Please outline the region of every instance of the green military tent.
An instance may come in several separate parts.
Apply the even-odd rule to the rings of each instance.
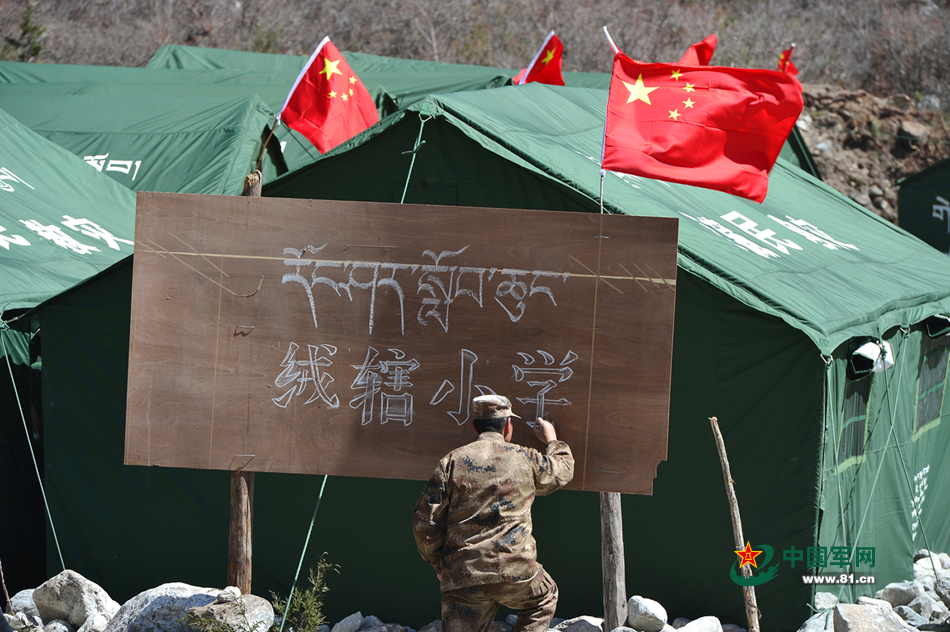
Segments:
[[[162,94],[132,95],[126,94],[58,95],[54,98],[41,94],[14,94],[4,89],[0,94],[0,107],[36,133],[81,157],[88,165],[133,190],[222,194],[241,194],[245,176],[254,169],[274,115],[255,94],[213,96]],[[279,150],[263,152],[261,168],[265,178],[272,178],[286,169]]]
[[[950,158],[946,158],[917,173],[902,179],[899,183],[898,202],[898,220],[901,227],[942,252],[950,254]]]
[[[24,581],[43,581],[46,576],[42,560],[45,555],[45,520],[38,478],[30,453],[36,451],[38,468],[42,468],[42,414],[39,388],[40,350],[35,321],[23,314],[39,303],[96,274],[132,252],[135,194],[112,180],[88,168],[81,159],[30,131],[8,114],[0,110],[0,302],[0,438],[0,496],[8,512],[0,523],[0,554],[6,577]]]
[[[758,587],[763,630],[794,629],[807,617],[811,588],[801,577],[812,572],[797,555],[826,550],[824,572],[874,573],[876,584],[838,587],[843,599],[871,593],[884,583],[909,577],[914,548],[946,548],[950,540],[944,504],[950,471],[939,458],[949,430],[944,426],[948,344],[942,317],[950,313],[950,262],[916,239],[862,209],[802,171],[780,162],[771,173],[769,198],[761,205],[718,192],[607,173],[603,195],[606,212],[680,218],[680,248],[668,462],[659,465],[653,496],[624,496],[627,591],[660,600],[673,616],[719,615],[724,621],[743,622],[741,591],[729,578],[736,556],[718,458],[707,418],[716,414],[725,433],[748,540],[773,548],[776,577]],[[225,570],[227,473],[122,467],[130,264],[126,263],[43,305],[47,480],[54,497],[53,518],[68,525],[60,535],[69,565],[94,578],[121,599],[162,581],[221,584]],[[533,85],[428,97],[397,113],[314,163],[265,187],[265,195],[378,201],[423,203],[597,212],[599,205],[598,167],[606,92]],[[439,616],[436,578],[416,554],[409,527],[411,509],[422,486],[419,482],[333,478],[319,511],[308,564],[324,550],[342,569],[332,580],[327,610],[334,621],[358,609],[417,627]],[[598,497],[588,492],[560,492],[535,504],[535,530],[542,561],[561,585],[560,616],[601,610]],[[255,592],[287,591],[319,487],[318,477],[259,474],[255,502]],[[858,351],[867,342],[889,345],[894,366],[877,373]],[[96,303],[112,315],[107,321],[72,307]],[[102,387],[93,390],[76,388],[89,375]],[[424,144],[411,156],[421,129]]]

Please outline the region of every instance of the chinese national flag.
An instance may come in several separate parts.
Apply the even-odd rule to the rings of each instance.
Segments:
[[[637,63],[618,50],[615,58],[607,105],[602,165],[606,169],[661,180],[714,189],[762,202],[767,194],[768,174],[803,107],[801,86],[793,76],[774,71],[721,67]]]
[[[563,45],[553,30],[548,35],[544,43],[529,65],[514,77],[513,82],[516,85],[533,82],[555,85],[565,85],[562,74],[562,59]]]
[[[715,51],[718,41],[716,36],[713,33],[702,41],[691,46],[683,56],[677,63],[680,65],[699,66],[708,66]]]
[[[376,123],[379,119],[375,105],[369,93],[327,36],[319,45],[299,75],[278,115],[280,121],[305,136],[322,154]]]
[[[783,51],[780,56],[778,64],[779,71],[793,75],[797,75],[798,71],[791,59],[795,46],[793,43],[790,48]]]

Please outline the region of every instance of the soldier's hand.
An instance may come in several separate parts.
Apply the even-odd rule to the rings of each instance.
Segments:
[[[556,431],[554,427],[553,423],[540,417],[538,417],[535,423],[530,424],[539,440],[546,444],[557,439]]]

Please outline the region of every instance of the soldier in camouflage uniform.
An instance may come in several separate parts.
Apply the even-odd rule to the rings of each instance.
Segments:
[[[443,632],[472,632],[488,630],[501,604],[520,612],[513,632],[545,632],[555,612],[558,592],[553,580],[537,561],[536,543],[532,535],[531,506],[536,495],[544,495],[569,483],[573,479],[574,461],[569,445],[557,439],[553,424],[540,418],[532,426],[537,436],[545,445],[543,454],[532,448],[509,443],[512,435],[511,404],[506,397],[487,395],[473,399],[474,426],[479,435],[477,440],[451,452],[441,460],[415,508],[414,533],[421,556],[434,567],[441,581]]]

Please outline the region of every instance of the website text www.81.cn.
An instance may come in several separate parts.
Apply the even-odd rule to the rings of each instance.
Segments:
[[[875,583],[875,577],[868,575],[855,575],[853,573],[833,574],[805,575],[801,576],[804,584],[820,584],[841,585],[852,584],[867,585]]]

